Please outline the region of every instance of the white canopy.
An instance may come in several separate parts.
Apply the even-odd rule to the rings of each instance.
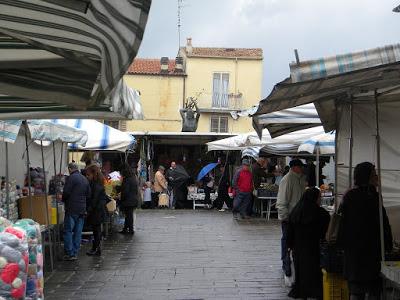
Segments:
[[[88,139],[85,146],[81,146],[74,144],[70,144],[69,147],[71,149],[88,150],[111,150],[124,152],[132,147],[135,143],[135,138],[131,135],[94,120],[80,119],[56,119],[51,121],[52,122],[77,128],[84,131],[88,132]]]
[[[276,138],[271,138],[271,136],[267,130],[263,130],[261,141],[256,132],[252,132],[231,137],[212,142],[207,143],[208,151],[221,150],[242,150],[248,147],[256,147],[254,146],[266,147],[265,152],[269,146],[271,151],[278,152],[280,148],[286,152],[288,151],[297,152],[298,146],[304,141],[308,140],[317,135],[325,133],[323,129],[320,125],[319,127],[310,128],[283,135]]]
[[[54,142],[55,141],[59,141],[67,143],[75,143],[81,145],[85,145],[88,138],[87,132],[72,127],[41,120],[28,120],[27,123],[29,129],[30,137],[35,140],[48,141]],[[13,143],[16,141],[23,120],[0,120],[0,141],[4,142]]]

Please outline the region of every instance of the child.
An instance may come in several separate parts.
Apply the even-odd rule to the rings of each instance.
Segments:
[[[143,204],[142,208],[145,209],[149,209],[153,208],[152,201],[152,185],[149,181],[145,183],[143,187]]]

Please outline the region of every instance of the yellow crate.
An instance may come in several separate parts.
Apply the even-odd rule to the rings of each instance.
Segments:
[[[348,300],[349,298],[349,294],[348,290],[347,281],[343,278],[341,274],[333,273],[329,273],[324,270],[322,270],[323,274],[323,299],[326,300]]]

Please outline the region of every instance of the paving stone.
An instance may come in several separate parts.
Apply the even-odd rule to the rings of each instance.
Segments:
[[[50,274],[46,274],[45,293],[46,299],[101,299],[121,300],[130,299],[177,299],[181,300],[198,299],[287,299],[287,289],[283,287],[280,265],[280,225],[274,220],[268,222],[263,219],[256,219],[234,222],[230,213],[200,210],[193,211],[189,210],[151,210],[138,212],[137,230],[134,236],[124,236],[116,233],[103,242],[103,257],[88,257],[84,254],[91,245],[86,244],[82,247],[78,262],[58,262],[56,270]]]

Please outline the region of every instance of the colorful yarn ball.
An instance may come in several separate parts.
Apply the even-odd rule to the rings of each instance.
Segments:
[[[22,255],[20,252],[9,246],[5,246],[2,250],[1,252],[1,256],[5,257],[9,262],[19,262],[22,257]]]
[[[24,297],[25,293],[25,284],[23,283],[20,288],[16,289],[12,289],[11,294],[11,296],[15,299],[19,299]]]
[[[16,236],[17,237],[19,238],[17,239],[24,240],[26,236],[26,235],[24,230],[20,228],[11,227],[7,227],[5,230],[5,232],[10,233]]]
[[[38,266],[43,267],[43,255],[42,253],[38,253],[36,259]]]
[[[8,262],[6,258],[2,257],[0,257],[0,269],[2,269],[6,266]]]
[[[17,289],[21,287],[23,283],[21,279],[19,278],[15,278],[13,282],[12,283],[12,287]]]
[[[4,283],[11,284],[18,275],[19,273],[19,268],[18,264],[14,263],[9,263],[11,264],[8,264],[4,267],[0,276]]]

